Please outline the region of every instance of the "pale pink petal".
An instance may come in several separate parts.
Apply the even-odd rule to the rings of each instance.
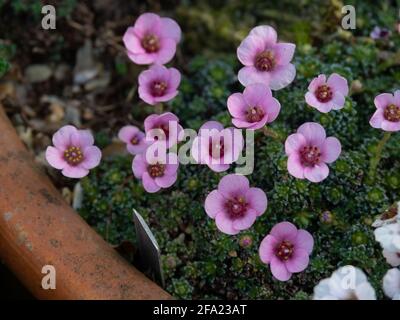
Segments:
[[[225,176],[220,180],[220,181],[218,185],[218,191],[226,198],[230,198],[235,197],[239,195],[243,195],[248,191],[250,187],[249,185],[249,181],[245,176],[241,175],[234,174],[230,174]]]
[[[147,132],[152,129],[156,128],[158,124],[158,120],[160,116],[161,115],[155,114],[150,114],[144,121],[144,126],[145,132]]]
[[[252,187],[246,192],[245,197],[246,201],[249,205],[250,208],[254,209],[257,215],[258,216],[262,215],[265,211],[267,208],[268,200],[267,202],[267,197],[265,193],[262,189]]]
[[[171,38],[177,43],[180,41],[181,37],[181,30],[179,26],[176,21],[170,18],[161,18],[161,24],[160,29],[161,35],[162,37]]]
[[[153,34],[152,30],[156,30],[159,26],[160,22],[160,17],[157,15],[153,13],[144,13],[138,17],[134,25],[134,27],[135,31],[138,36],[142,37],[147,34]]]
[[[144,87],[143,86],[139,86],[138,92],[139,94],[139,98],[148,104],[153,105],[155,105],[157,102],[154,96],[148,93],[150,92]]]
[[[385,119],[384,116],[384,109],[378,108],[375,112],[371,118],[369,122],[372,127],[380,129],[381,127],[382,129],[382,124]]]
[[[89,170],[79,166],[72,166],[68,165],[62,170],[62,174],[67,177],[72,178],[81,178],[85,176],[89,173]]]
[[[266,108],[268,116],[267,122],[270,123],[274,121],[278,116],[281,109],[281,106],[278,100],[274,98],[270,98],[272,99],[269,99],[266,105]]]
[[[276,248],[279,244],[277,240],[271,235],[267,235],[262,241],[259,250],[259,255],[262,262],[266,264],[270,263],[272,259],[275,255]]]
[[[381,109],[379,108],[383,109],[387,107],[389,105],[394,103],[394,97],[392,94],[386,93],[382,93],[375,97],[374,102],[376,108]]]
[[[285,142],[285,152],[288,156],[292,154],[293,153],[297,152],[307,144],[307,142],[305,138],[302,134],[295,133],[288,136]]]
[[[400,121],[398,122],[392,122],[385,120],[382,123],[382,129],[389,132],[395,132],[400,130]]]
[[[290,243],[295,243],[298,231],[295,225],[289,222],[285,221],[275,225],[271,230],[270,233],[278,242],[281,242],[286,240],[292,242]]]
[[[271,258],[270,266],[272,274],[277,280],[282,281],[286,281],[290,279],[292,275],[292,273],[288,271],[285,265],[280,259],[275,256]]]
[[[256,83],[248,86],[244,89],[243,95],[244,99],[246,102],[247,106],[253,107],[255,106],[259,106],[261,102],[267,99],[272,97],[272,93],[268,86],[264,84],[260,83]]]
[[[242,64],[246,66],[250,66],[254,65],[254,61],[257,55],[258,54],[262,52],[265,48],[264,45],[264,41],[260,37],[254,36],[247,36],[241,43],[237,49],[237,55],[239,60]]]
[[[156,53],[156,57],[154,61],[154,63],[159,64],[165,64],[171,61],[175,54],[176,50],[176,43],[173,39],[167,38],[163,38],[160,42],[160,50]]]
[[[258,26],[254,28],[250,31],[249,36],[257,36],[263,39],[264,45],[266,46],[270,46],[274,45],[277,41],[277,34],[275,30],[275,29],[270,26],[266,25],[261,25],[263,26]]]
[[[179,87],[181,80],[181,73],[175,68],[171,68],[169,69],[168,70],[169,76],[168,87],[168,91],[177,91],[175,90]]]
[[[295,273],[303,271],[308,265],[309,263],[309,255],[307,251],[303,249],[299,248],[294,250],[292,255],[289,260],[286,261],[285,264],[288,271],[292,273]]]
[[[128,56],[130,60],[132,60],[135,64],[144,65],[153,63],[156,61],[156,57],[157,57],[156,53],[152,53],[150,54],[146,53],[142,53],[136,54],[128,50],[127,53]]]
[[[82,167],[86,169],[91,169],[99,165],[102,155],[101,151],[98,147],[94,146],[88,146],[90,147],[86,147],[83,151],[84,159],[81,164]]]
[[[320,124],[313,122],[307,122],[302,125],[298,128],[297,132],[303,135],[306,139],[307,143],[318,147],[322,145],[326,138],[326,135],[325,130]]]
[[[337,91],[341,93],[344,97],[348,95],[349,89],[348,83],[346,79],[338,74],[336,73],[334,73],[329,76],[327,83],[330,88],[334,90],[332,91]]]
[[[233,224],[233,228],[239,230],[245,230],[251,227],[254,223],[257,217],[257,215],[255,211],[251,209],[248,209],[245,215],[242,217],[234,219]]]
[[[227,104],[228,109],[230,114],[234,117],[240,118],[244,117],[248,106],[247,105],[242,94],[240,93],[234,93],[228,97]]]
[[[165,94],[159,97],[154,97],[154,101],[159,102],[166,102],[171,100],[177,96],[179,92],[177,91],[172,92],[167,94]]]
[[[316,183],[320,182],[326,178],[329,174],[329,170],[328,166],[324,163],[320,163],[312,167],[305,167],[304,172],[304,174],[305,178],[312,182]]]
[[[140,133],[137,134],[143,135],[138,138],[142,140],[137,145],[127,144],[127,149],[130,154],[135,155],[139,154],[143,152],[147,149],[148,145],[144,138],[144,134],[140,132]]]
[[[295,250],[297,249],[295,248],[300,248],[304,250],[309,254],[311,254],[314,245],[314,241],[312,236],[308,231],[300,229],[297,233],[295,243],[294,241]]]
[[[309,91],[314,93],[318,88],[320,86],[326,84],[326,76],[324,74],[320,74],[320,75],[312,80],[309,85],[308,88]]]
[[[142,183],[145,190],[150,193],[154,193],[160,190],[161,188],[160,186],[156,184],[154,179],[150,176],[148,172],[147,171],[143,173],[142,178]]]
[[[304,172],[305,168],[301,163],[301,161],[298,154],[297,153],[293,153],[289,155],[287,165],[288,172],[293,176],[300,179],[304,179]]]
[[[132,170],[136,178],[141,179],[143,174],[143,173],[147,171],[147,164],[143,156],[143,155],[140,154],[135,156],[132,162]]]
[[[290,43],[278,43],[274,45],[273,49],[276,55],[277,63],[279,65],[286,65],[290,63],[293,58],[296,46],[294,44]]]
[[[256,130],[261,128],[265,126],[267,123],[269,119],[269,115],[267,114],[265,114],[263,118],[259,121],[257,122],[251,123],[252,125],[247,128],[251,129]]]
[[[396,267],[400,266],[400,252],[392,252],[384,249],[382,252],[382,253],[386,260],[388,264],[389,264],[394,267]],[[399,284],[400,286],[400,283]]]
[[[296,75],[296,69],[294,65],[292,64],[288,64],[286,65],[280,65],[276,66],[272,72],[269,72],[269,87],[273,90],[279,90],[287,86],[291,83],[292,83]]]
[[[327,163],[331,163],[335,161],[339,156],[341,152],[341,144],[339,140],[337,138],[333,137],[328,137],[324,142],[321,149],[322,155],[322,161],[323,161]]]
[[[233,226],[233,221],[230,219],[229,215],[224,212],[221,212],[217,214],[215,218],[216,225],[217,227],[220,231],[229,235],[234,235],[240,232],[240,230],[235,229]]]
[[[191,155],[196,162],[197,163],[202,163],[201,158],[202,149],[201,148],[201,138],[197,136],[193,141],[191,149]]]
[[[48,148],[47,146],[45,157],[48,163],[53,167],[57,169],[61,169],[65,168],[68,164],[67,163],[64,159],[64,153],[56,148],[51,146],[49,146]]]
[[[226,200],[218,190],[214,190],[210,193],[209,193],[205,201],[205,210],[208,216],[214,219],[218,213],[225,211],[224,205],[225,205]]]
[[[199,132],[201,135],[201,131],[204,130],[208,130],[215,129],[219,131],[223,130],[224,127],[223,126],[220,122],[214,121],[209,121],[205,123],[200,127]]]
[[[141,44],[141,41],[135,33],[133,27],[129,27],[126,31],[123,37],[123,42],[127,50],[132,53],[137,54],[145,54],[145,51]]]
[[[305,98],[306,103],[311,106],[315,108],[319,111],[323,113],[327,113],[327,112],[331,111],[333,105],[330,103],[323,103],[318,100],[315,95],[315,94],[309,91],[309,92],[306,93]]]
[[[258,71],[255,67],[251,66],[245,66],[239,70],[238,77],[239,82],[245,87],[255,83],[262,83],[264,84],[269,85],[270,79],[270,73],[268,72]]]
[[[230,164],[217,164],[208,162],[207,164],[210,169],[216,172],[223,172],[229,169]]]
[[[176,182],[177,178],[177,174],[176,172],[170,175],[165,174],[161,177],[156,177],[155,179],[155,183],[159,186],[163,188],[168,188],[170,187]]]
[[[333,95],[331,102],[334,110],[339,110],[343,108],[345,103],[345,97],[339,92],[335,92]]]
[[[71,136],[72,134],[77,132],[78,131],[74,126],[68,125],[61,128],[54,134],[52,139],[53,145],[57,148],[61,149],[65,149],[70,146],[71,142]]]
[[[94,143],[94,138],[90,131],[88,130],[77,130],[77,132],[72,134],[71,137],[71,143],[73,146],[77,146],[83,148],[90,146],[92,146]]]
[[[167,164],[165,168],[165,174],[167,175],[171,175],[176,173],[179,167],[179,163],[177,155],[174,153],[169,153],[168,155]]]
[[[119,130],[118,137],[120,140],[128,144],[130,144],[132,139],[134,138],[139,131],[139,130],[137,127],[128,125],[123,127]]]
[[[232,123],[235,127],[240,128],[253,128],[255,126],[254,123],[247,122],[247,121],[234,118],[232,119]]]

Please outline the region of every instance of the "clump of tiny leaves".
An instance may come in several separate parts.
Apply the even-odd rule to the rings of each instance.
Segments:
[[[374,181],[368,179],[369,161],[383,132],[370,127],[368,121],[374,110],[373,100],[376,93],[394,91],[400,80],[400,70],[380,63],[378,45],[362,37],[350,45],[344,41],[332,41],[320,50],[307,46],[299,46],[295,60],[297,76],[292,85],[276,94],[282,106],[281,113],[271,127],[283,138],[302,123],[311,119],[322,124],[330,135],[338,137],[343,145],[342,156],[333,164],[330,176],[319,184],[293,178],[287,171],[283,143],[256,131],[255,138],[255,171],[248,177],[251,184],[263,189],[268,194],[269,206],[265,214],[259,217],[252,228],[235,236],[228,236],[218,231],[212,220],[207,218],[203,205],[206,195],[215,188],[224,174],[211,171],[206,166],[192,165],[181,166],[177,183],[172,187],[156,194],[148,194],[131,174],[131,157],[119,156],[105,160],[90,176],[82,180],[84,200],[80,213],[109,243],[118,244],[125,239],[135,242],[132,209],[137,209],[149,224],[160,245],[166,280],[166,289],[177,298],[278,299],[307,299],[311,297],[313,288],[320,280],[327,277],[340,266],[350,264],[363,269],[377,292],[377,297],[382,299],[381,280],[388,268],[371,228],[374,217],[396,201],[400,190],[400,162],[398,157],[399,135],[394,135],[385,148]],[[171,111],[179,115],[183,126],[198,129],[205,120],[217,120],[229,126],[230,119],[226,106],[226,99],[235,87],[235,74],[239,67],[231,56],[215,60],[200,55],[192,60],[182,81],[180,94],[171,104]],[[259,259],[258,244],[275,224],[285,220],[293,221],[299,228],[306,228],[314,237],[315,245],[308,269],[283,283],[275,280],[268,269]],[[347,78],[353,89],[342,111],[322,114],[306,105],[304,98],[308,83],[319,73],[329,73],[337,72]]]

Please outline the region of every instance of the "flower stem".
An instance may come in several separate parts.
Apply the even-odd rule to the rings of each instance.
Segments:
[[[163,103],[161,102],[155,105],[155,110],[157,114],[162,114],[163,112]]]
[[[372,182],[375,177],[377,167],[381,158],[383,149],[385,145],[389,139],[391,135],[391,133],[386,131],[383,137],[379,142],[377,146],[376,145],[375,153],[370,160],[369,177]]]
[[[263,132],[265,136],[268,136],[282,143],[284,143],[284,140],[276,131],[269,127],[265,126],[263,128]]]

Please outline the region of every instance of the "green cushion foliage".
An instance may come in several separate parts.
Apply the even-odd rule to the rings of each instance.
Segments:
[[[370,127],[369,120],[375,109],[373,99],[378,93],[399,90],[400,70],[394,57],[399,46],[399,36],[390,47],[365,37],[376,21],[388,24],[391,20],[385,16],[369,21],[367,7],[360,5],[359,19],[364,25],[358,37],[347,39],[345,35],[332,37],[318,45],[310,45],[307,33],[311,25],[299,25],[294,37],[298,44],[294,60],[298,76],[289,87],[273,94],[282,104],[281,114],[271,127],[283,137],[293,132],[305,121],[319,122],[326,128],[328,136],[335,136],[340,139],[343,149],[341,156],[330,168],[330,176],[318,185],[288,175],[283,143],[256,132],[255,157],[255,171],[249,177],[251,184],[266,191],[269,201],[268,209],[251,228],[235,236],[228,236],[218,231],[213,220],[206,215],[203,205],[206,195],[215,188],[223,175],[233,172],[233,168],[224,173],[215,173],[205,166],[189,165],[180,167],[177,182],[170,188],[154,194],[146,193],[131,171],[132,156],[117,156],[106,159],[82,181],[85,199],[79,213],[110,243],[117,244],[124,240],[135,241],[132,208],[137,209],[148,223],[160,245],[166,278],[166,289],[178,298],[279,299],[309,299],[312,295],[313,287],[340,266],[351,264],[364,270],[380,298],[384,298],[381,286],[382,277],[390,267],[383,258],[379,244],[375,241],[371,225],[375,216],[399,199],[400,181],[400,165],[399,156],[400,134],[394,134],[385,148],[374,180],[368,178],[369,162],[384,132]],[[226,107],[226,99],[231,93],[243,90],[235,78],[240,67],[233,50],[213,59],[207,54],[194,57],[186,67],[180,88],[181,93],[167,108],[178,115],[183,126],[197,129],[206,121],[217,120],[228,126],[231,120]],[[307,269],[283,283],[273,279],[268,266],[261,263],[257,252],[260,242],[275,224],[287,220],[308,231],[314,236],[315,246]],[[324,115],[306,105],[304,95],[311,79],[319,74],[337,72],[353,83],[352,95],[347,97],[345,108]],[[216,31],[214,45],[221,34]],[[382,59],[382,50],[390,57]],[[355,89],[359,82],[363,87]],[[191,11],[194,16],[199,11]]]

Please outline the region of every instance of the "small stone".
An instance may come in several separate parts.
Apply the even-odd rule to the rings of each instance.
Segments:
[[[80,111],[77,107],[68,105],[67,104],[65,116],[65,121],[66,123],[70,123],[76,126],[76,127],[80,127],[81,125],[81,118]]]
[[[53,72],[51,67],[47,65],[41,64],[35,64],[37,65],[32,65],[28,66],[25,70],[25,76],[26,80],[30,83],[36,83],[43,82],[47,80],[52,76]]]
[[[66,64],[61,64],[57,66],[54,72],[54,78],[58,81],[62,81],[66,79],[69,75],[70,71],[70,67]]]
[[[76,210],[81,208],[82,207],[83,197],[83,190],[80,182],[76,184],[73,191],[73,196],[72,207]]]
[[[74,70],[74,83],[77,85],[81,85],[86,83],[90,80],[95,78],[97,76],[99,69],[94,60],[92,44],[91,40],[87,39],[85,43],[83,47],[82,47],[77,51],[76,60],[76,64]]]
[[[92,91],[97,89],[101,89],[105,88],[109,85],[110,81],[110,75],[109,73],[105,73],[102,77],[91,80],[86,83],[84,87],[86,91]]]

